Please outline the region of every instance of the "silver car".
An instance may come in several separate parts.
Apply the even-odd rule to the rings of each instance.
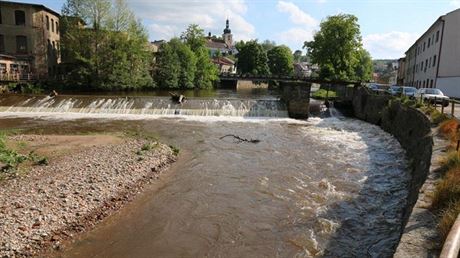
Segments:
[[[422,89],[418,89],[415,95],[416,99],[422,99],[427,102],[441,104],[444,106],[448,106],[449,102],[449,97],[445,96],[441,90],[434,88],[420,88]]]

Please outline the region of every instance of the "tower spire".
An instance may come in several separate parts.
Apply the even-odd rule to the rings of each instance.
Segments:
[[[229,26],[229,20],[227,17],[226,22],[226,28],[224,30],[224,34],[231,34],[231,30]]]

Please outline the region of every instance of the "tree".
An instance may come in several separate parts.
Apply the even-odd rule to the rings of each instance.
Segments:
[[[189,25],[185,32],[182,33],[181,38],[186,44],[190,46],[191,50],[196,53],[198,53],[199,52],[201,48],[205,47],[205,41],[206,43],[204,32],[204,30],[199,27],[199,26],[195,24],[190,24],[192,25]]]
[[[369,81],[372,79],[373,69],[373,64],[371,56],[368,51],[364,50],[366,49],[361,48],[356,52],[357,56],[357,63],[355,69],[356,80],[365,81]]]
[[[195,80],[195,87],[202,89],[208,89],[213,87],[215,82],[219,81],[219,71],[217,67],[212,63],[210,59],[210,55],[209,51],[205,48],[200,48],[197,54],[197,60]]]
[[[63,59],[73,64],[72,68],[68,75],[69,83],[99,89],[126,89],[152,86],[152,79],[149,73],[149,64],[151,57],[147,49],[148,39],[146,31],[127,6],[125,0],[118,0],[114,2],[107,0],[68,0],[63,9],[64,16],[61,22],[62,31],[61,36]],[[87,25],[85,29],[80,21]]]
[[[157,81],[157,85],[161,88],[179,88],[179,79],[180,67],[181,65],[179,59],[176,52],[172,45],[169,42],[162,45],[159,50],[157,57],[157,64],[155,80]]]
[[[268,59],[266,51],[263,48],[256,40],[245,42],[239,42],[236,46],[239,52],[237,56],[238,60],[237,66],[239,71],[244,74],[265,75],[270,74],[268,63]]]
[[[267,54],[268,58],[268,65],[272,74],[279,75],[291,75],[294,70],[294,65],[293,56],[291,51],[289,47],[285,46],[277,46],[269,50]]]
[[[262,48],[267,52],[269,51],[275,47],[276,47],[276,42],[274,41],[266,40],[262,43],[261,44]]]
[[[351,80],[356,78],[357,65],[359,61],[360,54],[358,53],[362,48],[360,28],[358,24],[358,20],[356,16],[345,14],[339,14],[328,18],[320,24],[320,30],[314,36],[313,41],[304,43],[314,64],[318,64],[320,68],[320,77],[330,80]]]
[[[155,79],[160,87],[165,88],[198,88],[203,89],[212,88],[218,79],[219,72],[216,66],[212,63],[209,51],[205,46],[205,39],[201,29],[196,25],[190,25],[182,35],[180,39],[175,38],[162,45],[157,56],[157,60],[155,66]]]

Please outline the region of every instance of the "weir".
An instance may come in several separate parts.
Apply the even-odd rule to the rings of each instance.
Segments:
[[[284,103],[275,99],[201,99],[197,98],[189,99],[183,104],[177,104],[173,102],[167,97],[104,97],[82,96],[59,96],[57,97],[39,96],[11,95],[9,96],[0,97],[0,112],[49,113],[79,113],[102,114],[123,114],[138,115],[181,116],[223,116],[246,117],[279,117],[284,118],[288,117],[288,112]]]

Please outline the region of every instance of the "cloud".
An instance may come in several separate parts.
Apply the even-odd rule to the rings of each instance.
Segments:
[[[255,31],[254,26],[247,21],[244,16],[247,11],[247,6],[244,0],[233,0],[231,1],[223,0],[203,1],[191,0],[138,0],[134,1],[127,1],[137,17],[145,20],[152,39],[169,39],[174,36],[178,36],[186,29],[189,24],[197,24],[207,32],[210,31],[214,34],[222,34],[225,27],[225,21],[227,17],[230,19],[230,25],[236,41],[242,39],[246,40],[254,37]]]
[[[308,26],[309,27],[313,27],[318,25],[318,21],[308,14],[301,10],[298,6],[291,2],[282,1],[278,1],[277,7],[278,11],[289,14],[291,22],[295,24]]]
[[[311,41],[313,38],[313,31],[311,30],[299,28],[292,28],[288,30],[278,34],[277,36],[277,40],[279,43],[291,46],[293,46],[297,49],[292,49],[293,51],[298,49],[302,49],[303,46],[305,41]]]
[[[363,38],[363,44],[366,49],[371,53],[372,57],[376,59],[391,58],[398,58],[403,57],[405,53],[408,49],[417,39],[420,35],[413,33],[402,32],[396,31],[391,32],[378,34],[369,34]]]
[[[276,35],[276,40],[280,43],[296,47],[294,48],[301,49],[303,46],[305,41],[311,41],[313,38],[314,30],[318,27],[319,23],[317,20],[310,15],[299,8],[298,6],[291,2],[282,1],[278,1],[277,8],[279,12],[285,13],[289,14],[289,18],[292,23],[297,25],[289,29]],[[323,2],[326,0],[318,0],[318,2]]]
[[[456,8],[460,8],[460,0],[451,0],[450,3],[450,4]]]

